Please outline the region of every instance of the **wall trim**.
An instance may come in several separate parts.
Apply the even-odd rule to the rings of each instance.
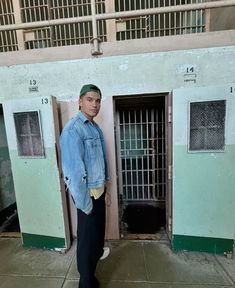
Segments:
[[[146,53],[171,51],[195,49],[232,46],[235,46],[235,29],[233,30],[228,30],[212,32],[208,32],[180,35],[167,36],[138,39],[121,41],[105,42],[100,43],[100,49],[103,53],[98,56],[92,56],[91,51],[93,48],[91,44],[76,45],[27,50],[8,52],[4,52],[0,53],[0,66],[7,66],[25,64],[43,63],[47,62],[75,60],[82,59],[93,59],[114,56],[138,54]]]
[[[232,253],[233,252],[233,248],[234,240],[232,239],[215,238],[205,237],[192,236],[178,235],[173,235],[172,240],[172,248],[174,251],[178,251],[182,250],[191,251],[206,252],[216,254]]]
[[[30,234],[26,233],[22,233],[22,237],[23,245],[26,247],[30,247],[48,249],[65,249],[66,247],[65,243],[66,243],[65,239],[63,238],[55,237],[40,235]]]

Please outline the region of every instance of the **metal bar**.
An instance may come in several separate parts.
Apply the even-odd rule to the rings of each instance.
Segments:
[[[161,111],[161,143],[162,141],[161,146],[162,146],[161,157],[161,164],[162,176],[161,183],[162,181],[161,188],[162,188],[161,193],[162,191],[161,195],[161,199],[163,197],[164,193],[165,182],[164,175],[165,168],[164,157],[165,153],[164,152],[165,141],[164,126],[164,113],[162,109]]]
[[[158,166],[158,146],[159,146],[157,142],[158,140],[158,133],[156,129],[157,126],[158,128],[158,110],[156,109],[151,109],[151,135],[153,146],[153,152],[154,152],[152,156],[152,172],[153,170],[152,179],[153,189],[153,193],[152,197],[155,198],[156,198],[156,189],[158,193],[159,188],[159,184]],[[156,174],[155,176],[156,171],[157,169],[157,181],[156,178]],[[156,115],[156,119],[155,121],[155,117]],[[156,188],[157,185],[157,190]]]
[[[14,13],[15,23],[19,24],[22,23],[21,16],[21,10],[20,6],[19,1],[12,1],[13,6],[11,10],[15,12]],[[16,30],[16,35],[14,35],[15,40],[15,44],[19,43],[18,44],[18,49],[21,50],[25,49],[24,35],[22,30],[18,30],[17,32]],[[17,34],[17,39],[16,37]]]
[[[92,26],[93,36],[93,40],[92,38],[93,42],[94,48],[92,52],[93,55],[100,54],[99,47],[98,35],[97,30],[96,9],[96,5],[95,0],[91,0],[91,5],[92,21]]]
[[[137,198],[140,199],[140,196],[138,184],[138,173],[137,164],[138,166],[137,162],[138,160],[137,155],[135,155],[135,159],[133,156],[133,161],[135,161],[135,166],[136,180],[136,184]],[[137,129],[137,125],[136,110],[134,110],[134,124],[135,122],[134,131],[135,147],[136,151],[138,151],[138,147],[137,142],[138,144]]]
[[[118,173],[119,191],[119,195],[123,195],[123,189],[122,172],[122,167],[121,150],[121,143],[120,126],[120,112],[118,109],[117,114],[117,130],[116,128],[117,134],[117,144],[118,162]]]
[[[128,136],[129,142],[129,151],[132,151],[132,143],[131,130],[132,126],[131,128],[131,123],[130,110],[128,110],[128,130],[129,138]],[[130,178],[131,194],[131,198],[134,199],[133,194],[133,180],[132,165],[132,160],[131,156],[129,156],[130,166]]]
[[[177,33],[177,14],[178,13],[174,12],[174,35],[178,34]],[[176,0],[174,0],[174,7],[176,4]]]
[[[0,43],[3,43],[0,45],[0,49],[2,46],[3,51],[5,51],[4,46],[4,42],[5,44],[3,37],[3,33],[5,32],[1,32],[0,35]]]
[[[5,12],[6,12],[4,16],[6,17],[3,17],[4,23],[7,23],[5,22],[10,23],[11,23],[10,20],[10,12],[11,12],[8,6],[9,2],[8,4],[8,1],[5,1]]]
[[[125,178],[126,194],[126,200],[128,197],[128,192],[127,177],[128,179],[127,174],[127,162],[126,155],[127,157],[126,152],[127,149],[126,144],[126,128],[125,117],[125,113],[123,110],[122,114],[122,118],[123,130],[123,137],[124,157],[125,168],[124,172],[125,174]]]
[[[147,147],[147,182],[148,198],[150,198],[150,174],[149,176],[150,172],[149,163],[150,153],[149,140],[151,141],[151,139],[149,139],[149,129],[149,125],[151,125],[151,120],[149,124],[149,111],[147,108],[146,120],[147,118],[146,125],[147,129],[146,130],[147,145],[146,149]]]
[[[39,28],[52,25],[68,24],[81,22],[85,22],[92,21],[93,17],[96,20],[102,20],[124,18],[136,17],[140,16],[156,14],[160,14],[174,12],[196,10],[202,9],[206,9],[235,6],[235,0],[224,0],[222,1],[217,1],[201,3],[171,6],[161,7],[156,8],[144,9],[133,11],[116,12],[114,13],[99,14],[94,16],[87,16],[70,18],[62,19],[56,19],[52,20],[42,21],[41,22],[37,21],[30,23],[26,23],[10,25],[6,25],[0,26],[0,31],[6,31],[13,30],[26,29]]]
[[[140,113],[140,137],[141,149],[144,149],[143,142],[143,111],[141,108]],[[142,182],[141,180],[142,186],[143,199],[145,199],[145,191],[144,187],[143,174],[143,165],[144,167],[143,159],[143,155],[141,158],[141,174]]]

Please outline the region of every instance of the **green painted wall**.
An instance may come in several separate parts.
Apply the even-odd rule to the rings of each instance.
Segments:
[[[9,206],[15,202],[15,197],[13,181],[11,168],[11,164],[9,156],[8,146],[7,143],[5,127],[4,122],[3,115],[0,115],[0,211],[1,211]]]

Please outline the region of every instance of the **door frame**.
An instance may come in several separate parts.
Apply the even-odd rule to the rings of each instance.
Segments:
[[[117,106],[117,100],[123,99],[138,98],[149,98],[164,96],[165,114],[165,135],[166,139],[165,143],[166,147],[166,203],[166,232],[170,242],[172,238],[172,154],[173,156],[172,147],[173,147],[172,142],[172,93],[167,92],[160,93],[142,94],[140,95],[136,94],[132,95],[114,96],[113,98],[114,116],[115,120],[114,122],[115,142],[116,146],[117,170],[117,191],[119,195],[119,193],[122,182],[121,172],[119,168],[121,165],[121,159],[119,154],[120,148],[120,144],[118,140],[120,138],[118,126],[120,121],[119,122],[118,116],[116,112]],[[120,223],[120,213],[123,211],[120,211],[120,196],[118,195],[118,208],[119,214],[118,212],[119,221]],[[121,233],[121,224],[118,232]]]
[[[173,204],[172,203],[173,199],[172,195],[173,191],[172,179],[173,167],[173,149],[172,120],[172,94],[171,92],[166,95],[165,102],[166,124],[166,141],[167,161],[166,159],[167,167],[167,187],[166,192],[167,190],[166,203],[166,230],[168,237],[170,241],[172,240],[173,222],[172,208]]]

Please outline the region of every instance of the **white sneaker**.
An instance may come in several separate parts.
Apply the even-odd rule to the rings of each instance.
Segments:
[[[100,258],[100,260],[103,260],[109,256],[110,252],[110,248],[108,247],[104,247],[103,250],[103,254]]]

